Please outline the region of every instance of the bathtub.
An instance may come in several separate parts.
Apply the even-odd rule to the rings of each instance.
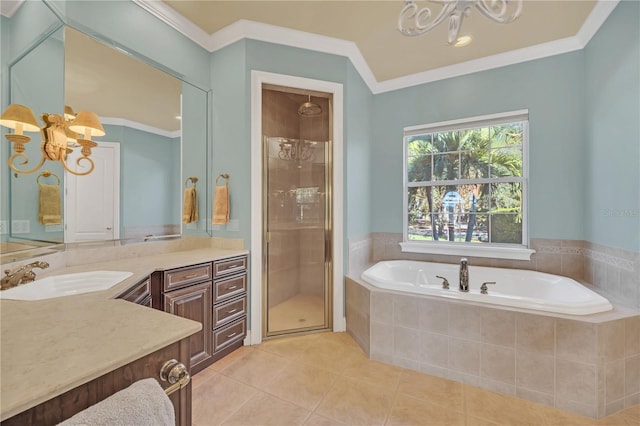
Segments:
[[[404,260],[380,261],[363,272],[361,278],[366,282],[378,288],[482,303],[573,315],[587,315],[611,310],[612,306],[608,300],[572,279],[565,277],[534,271],[474,266],[469,266],[469,292],[459,292],[459,265]],[[483,282],[496,282],[488,287],[488,294],[481,294],[480,289]],[[442,289],[442,280],[435,276],[445,277],[450,283],[450,289]]]

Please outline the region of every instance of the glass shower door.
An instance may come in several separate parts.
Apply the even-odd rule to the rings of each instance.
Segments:
[[[330,160],[331,149],[330,142],[311,141],[278,137],[265,137],[264,143],[265,163],[265,188],[264,192],[266,209],[264,221],[266,261],[264,271],[265,294],[264,309],[266,316],[263,321],[266,337],[297,332],[330,329],[331,285],[331,262],[329,250],[331,238],[330,203]]]

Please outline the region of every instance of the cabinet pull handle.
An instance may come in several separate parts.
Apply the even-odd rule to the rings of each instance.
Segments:
[[[228,309],[227,314],[231,314],[237,312],[238,310],[239,309],[235,308],[231,310],[229,310]]]
[[[191,378],[186,366],[174,359],[171,359],[163,365],[160,371],[160,379],[163,381],[167,381],[171,386],[165,389],[165,393],[169,395],[186,386],[190,382]]]
[[[232,286],[227,287],[227,290],[232,290],[238,288],[238,286],[236,285]]]
[[[226,270],[235,268],[240,267],[238,266],[240,265],[232,264],[225,267]]]
[[[187,279],[194,278],[198,276],[198,273],[194,273],[186,275],[185,276],[184,278]]]
[[[235,332],[231,334],[226,336],[228,338],[235,337],[233,336],[237,335],[237,332]]]

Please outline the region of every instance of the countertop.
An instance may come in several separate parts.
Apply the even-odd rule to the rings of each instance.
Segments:
[[[38,278],[56,275],[97,270],[132,271],[132,276],[108,290],[38,301],[26,301],[0,300],[0,324],[0,421],[8,418],[188,336],[200,330],[202,324],[127,301],[113,298],[132,285],[137,283],[154,272],[246,254],[246,250],[208,248],[124,259],[64,268],[49,273],[39,272]]]

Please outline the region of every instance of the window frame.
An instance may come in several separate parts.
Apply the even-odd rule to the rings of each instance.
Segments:
[[[534,251],[529,247],[529,217],[528,213],[529,195],[528,185],[529,175],[529,114],[528,109],[459,119],[406,127],[403,130],[403,241],[400,245],[403,252],[438,254],[483,257],[520,260],[529,260]],[[451,131],[458,131],[511,123],[522,122],[522,176],[520,181],[522,185],[522,244],[490,243],[475,244],[445,241],[422,241],[408,240],[408,200],[410,188],[417,187],[414,182],[409,182],[408,175],[408,145],[406,138],[412,136]],[[499,183],[503,178],[481,178],[483,183]],[[461,179],[459,185],[471,184],[479,179]],[[433,176],[429,182],[437,182],[442,185],[453,181],[433,181]]]

